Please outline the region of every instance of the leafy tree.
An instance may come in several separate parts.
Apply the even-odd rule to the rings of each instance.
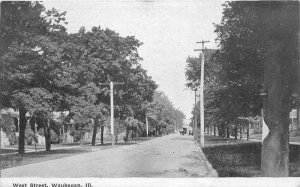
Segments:
[[[297,79],[297,67],[299,64],[297,50],[297,34],[299,22],[299,2],[230,2],[225,5],[221,24],[216,27],[221,48],[218,52],[218,58],[223,64],[222,68],[224,73],[221,77],[222,83],[227,86],[221,91],[223,99],[228,102],[227,106],[223,104],[222,112],[227,110],[227,115],[229,120],[241,116],[253,116],[259,113],[259,110],[262,106],[262,98],[258,96],[262,87],[268,94],[264,101],[265,121],[271,131],[263,143],[262,160],[262,171],[264,176],[288,176],[288,154],[283,154],[288,148],[288,114],[291,108],[291,94],[296,91]],[[279,161],[283,164],[278,165]]]
[[[264,88],[267,94],[263,99],[264,113],[264,117],[266,124],[270,130],[268,136],[264,139],[262,149],[262,175],[271,177],[284,176],[289,176],[289,113],[292,108],[293,102],[292,94],[299,92],[299,66],[300,68],[299,56],[299,1],[292,1],[290,2],[281,2],[263,3],[262,6],[266,6],[267,10],[260,10],[260,16],[264,23],[262,27],[265,31],[265,39],[266,50],[264,66]]]
[[[98,122],[103,120],[103,115],[98,115],[103,112],[103,107],[108,105],[110,101],[109,98],[110,91],[108,85],[109,81],[122,82],[123,85],[115,86],[114,93],[114,98],[116,106],[115,111],[115,117],[124,121],[128,115],[126,115],[126,111],[134,105],[137,105],[145,99],[151,99],[153,91],[156,87],[156,85],[141,67],[138,62],[141,58],[137,55],[137,47],[141,46],[140,42],[133,37],[120,37],[119,34],[108,29],[103,30],[99,27],[93,27],[91,31],[87,31],[82,27],[78,33],[69,36],[70,45],[65,45],[66,59],[69,63],[65,63],[65,68],[62,73],[69,81],[65,84],[75,85],[73,93],[70,98],[74,97],[68,102],[71,107],[71,112],[74,118],[78,115],[82,125],[86,124],[88,119],[94,119],[95,125],[93,136],[95,140],[97,126]],[[80,105],[75,105],[75,100],[82,101]],[[84,113],[80,110],[88,111],[90,112]],[[87,86],[92,88],[88,90]],[[77,110],[81,112],[72,112]]]
[[[214,53],[214,60],[207,63],[216,62],[217,66],[216,82],[212,82],[216,89],[211,88],[212,97],[207,96],[208,102],[215,106],[215,110],[212,116],[222,124],[227,125],[232,123],[236,123],[238,118],[251,116],[253,117],[260,113],[263,103],[260,94],[261,90],[266,91],[267,95],[264,100],[264,116],[266,123],[270,129],[270,133],[264,141],[262,155],[262,172],[264,176],[288,176],[288,154],[285,154],[288,149],[288,114],[291,108],[293,100],[292,93],[296,93],[299,89],[299,52],[297,46],[299,19],[299,2],[226,2],[221,23],[216,26],[216,32],[218,35],[219,47],[221,48]],[[193,79],[192,73],[196,72],[193,68],[192,60],[188,60],[191,70],[188,86],[196,85],[199,79]],[[204,85],[211,85],[207,83]]]
[[[32,100],[31,97],[35,90],[52,90],[53,83],[51,78],[58,62],[56,61],[57,51],[55,39],[60,33],[64,33],[66,29],[62,26],[65,13],[60,13],[54,9],[46,12],[44,8],[39,2],[1,2],[2,13],[1,20],[1,58],[1,87],[6,89],[1,89],[1,108],[6,107],[12,107],[19,110],[20,116],[19,153],[24,153],[24,140],[26,121],[25,113],[31,109],[26,105]],[[43,91],[38,94],[48,93],[48,91]]]
[[[241,3],[229,2],[225,6],[221,23],[220,25],[216,25],[216,32],[218,36],[217,40],[219,41],[221,49],[217,51],[216,55],[217,61],[220,62],[222,71],[220,74],[220,82],[223,87],[219,91],[219,95],[221,95],[217,102],[219,103],[222,111],[221,115],[229,122],[240,116],[255,116],[260,113],[260,110],[262,106],[262,101],[259,95],[262,85],[263,63],[265,58],[264,55],[265,49],[262,41],[264,36],[261,24],[261,20],[257,12],[257,6],[248,2]]]
[[[122,37],[114,31],[94,26],[91,31],[86,31],[83,26],[76,34],[67,34],[65,27],[65,12],[60,12],[54,9],[46,11],[44,7],[38,2],[2,2],[1,31],[1,86],[1,102],[1,108],[11,107],[19,110],[20,120],[19,153],[24,153],[24,141],[26,122],[26,113],[30,114],[32,124],[38,123],[38,129],[43,128],[46,141],[46,150],[51,150],[51,130],[59,132],[58,124],[53,121],[53,112],[70,111],[65,120],[73,121],[75,133],[79,132],[80,140],[84,131],[91,131],[91,123],[94,122],[93,135],[93,143],[95,142],[97,127],[107,114],[109,99],[109,87],[102,84],[110,81],[124,83],[116,87],[114,94],[115,104],[115,118],[119,119],[120,124],[124,124],[127,117],[135,117],[138,126],[142,131],[143,127],[142,122],[145,118],[142,103],[147,102],[152,102],[154,90],[158,87],[138,62],[142,60],[137,51],[138,47],[143,44],[132,36]],[[169,101],[163,103],[165,109],[157,114],[160,126],[166,127],[171,125],[171,118],[178,117],[180,112],[175,113]]]
[[[154,129],[156,135],[163,134],[162,130],[165,129],[166,133],[174,132],[175,128],[175,122],[178,127],[179,128],[183,126],[183,120],[185,119],[185,115],[180,111],[177,109],[175,109],[173,105],[166,95],[162,92],[155,91],[153,98],[153,102],[147,104],[145,108],[146,108],[146,110],[150,126],[150,129]]]
[[[210,127],[216,128],[216,124],[220,124],[225,119],[221,117],[220,112],[221,111],[219,103],[220,98],[220,94],[218,92],[223,86],[220,81],[221,66],[219,62],[217,61],[216,56],[216,50],[210,49],[205,49],[204,52],[205,60],[204,64],[205,64],[204,88],[204,92],[205,122],[205,126]],[[186,66],[186,73],[185,71],[187,81],[186,86],[193,90],[198,90],[200,84],[201,62],[201,56],[199,57],[188,57],[186,61],[187,65]],[[196,117],[198,122],[200,121],[200,116],[198,111],[197,114],[194,114],[194,109],[199,110],[199,102],[197,102],[192,112],[192,119]],[[199,122],[196,127],[200,128]]]

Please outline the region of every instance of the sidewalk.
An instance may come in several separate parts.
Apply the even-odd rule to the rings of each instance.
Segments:
[[[92,144],[90,143],[85,143],[82,147],[80,144],[78,145],[63,144],[58,146],[51,146],[51,150],[56,150],[67,149],[78,148],[88,146],[92,146]],[[46,151],[45,145],[43,145],[43,148],[33,149],[35,148],[26,148],[25,146],[25,153],[29,153],[38,152]],[[13,155],[18,154],[18,148],[6,147],[4,147],[3,150],[16,150],[15,152],[5,153],[0,153],[0,156]],[[128,143],[134,142],[134,143],[138,142],[137,140],[133,139],[131,140],[129,140]],[[123,141],[125,140],[121,140],[117,142],[115,143],[117,144],[125,142]],[[112,142],[104,142],[103,146],[104,145],[109,144]],[[96,146],[99,145],[103,145],[100,142],[95,144]],[[53,144],[51,145],[55,145],[57,144]],[[148,140],[143,140],[146,141]],[[40,148],[40,145],[39,146]]]

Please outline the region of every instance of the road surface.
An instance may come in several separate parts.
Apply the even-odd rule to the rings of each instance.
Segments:
[[[162,137],[138,144],[104,150],[97,151],[69,157],[32,164],[1,170],[1,177],[85,177],[166,177],[214,177],[218,175],[216,173],[211,167],[205,159],[204,155],[194,142],[191,136],[175,134],[166,136]]]

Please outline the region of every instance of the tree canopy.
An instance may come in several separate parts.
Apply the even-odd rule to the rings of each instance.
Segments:
[[[114,117],[124,121],[128,117],[134,117],[140,121],[145,121],[145,114],[144,103],[151,103],[156,96],[155,91],[157,85],[142,67],[140,63],[142,59],[138,53],[138,48],[143,44],[133,36],[122,37],[116,32],[107,28],[103,29],[99,26],[94,26],[89,32],[82,26],[77,33],[69,34],[66,30],[67,21],[65,18],[66,12],[62,12],[55,9],[47,10],[40,2],[1,2],[1,18],[0,35],[1,85],[0,97],[1,103],[0,109],[10,107],[20,111],[20,122],[19,153],[24,152],[24,134],[27,120],[26,113],[36,120],[45,131],[47,150],[50,150],[50,128],[54,128],[52,120],[54,112],[69,111],[65,119],[71,121],[79,131],[87,131],[92,121],[103,120],[109,110],[110,96],[109,81],[122,84],[114,86],[115,113]],[[170,114],[160,114],[170,117],[159,122],[171,124],[171,119],[176,119],[177,116],[173,114],[175,110],[168,102],[160,104],[166,108],[164,112],[171,110]]]

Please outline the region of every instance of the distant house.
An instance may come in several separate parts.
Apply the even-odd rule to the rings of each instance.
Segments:
[[[299,136],[300,134],[300,110],[298,106],[298,109],[292,109],[290,113],[290,128],[289,126],[290,131],[290,135],[293,136]]]
[[[0,119],[1,123],[7,123],[11,120],[12,124],[5,124],[7,125],[14,125],[15,127],[15,132],[14,132],[17,139],[19,136],[19,112],[11,108],[6,108],[8,109],[2,109],[0,114]],[[1,129],[0,128],[1,134],[1,147],[4,147],[10,145],[7,132],[2,128],[2,127],[4,124],[1,124]],[[63,138],[62,138],[64,143],[71,143],[73,142],[73,138],[70,134],[70,131],[68,127],[65,128],[62,128],[63,133]],[[65,116],[68,115],[68,112],[54,112],[53,115],[53,120],[57,122],[60,122],[61,120],[61,115],[64,114]],[[38,140],[37,143],[38,144],[44,145],[45,143],[45,137],[38,134],[36,134]],[[30,117],[30,116],[27,112],[26,117]],[[6,122],[5,121],[4,119],[6,119]],[[29,121],[26,122],[29,123]]]
[[[4,147],[10,145],[10,144],[7,132],[5,131],[5,127],[12,125],[15,125],[16,130],[15,134],[17,138],[18,137],[19,125],[18,127],[19,121],[19,116],[18,112],[10,108],[6,109],[2,109],[0,113],[1,114],[0,117],[1,126],[0,131],[1,142],[1,147]]]

